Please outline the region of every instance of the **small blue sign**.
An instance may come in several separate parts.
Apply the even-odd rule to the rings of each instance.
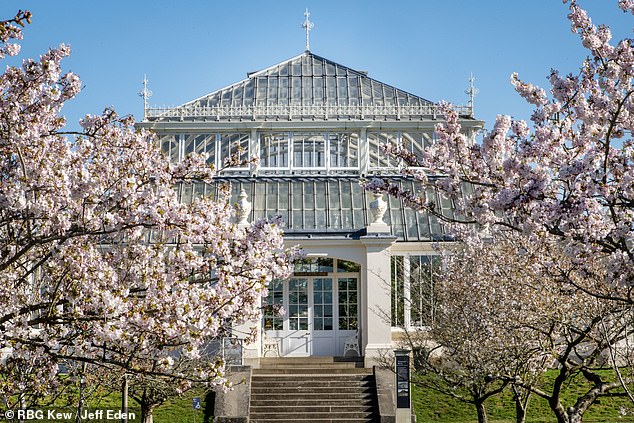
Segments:
[[[201,398],[199,397],[194,397],[192,400],[192,406],[194,410],[200,410],[201,408]]]

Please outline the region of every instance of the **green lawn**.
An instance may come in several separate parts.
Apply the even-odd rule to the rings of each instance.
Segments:
[[[413,386],[413,404],[418,423],[472,423],[477,422],[475,408],[471,405],[462,403],[449,397],[428,389]],[[207,401],[205,389],[197,389],[185,393],[180,397],[174,398],[154,410],[154,423],[210,423],[212,401]],[[620,406],[633,410],[634,406],[626,398],[605,398],[594,404],[584,417],[584,422],[618,423],[627,422],[634,422],[634,416],[623,417],[619,415]],[[490,423],[514,423],[514,404],[510,393],[503,395],[491,398],[486,405]],[[550,423],[556,421],[545,400],[533,395],[526,418],[529,423]],[[121,408],[121,394],[115,393],[98,400],[92,400],[89,404],[90,409],[117,410]],[[587,389],[581,381],[576,381],[568,386],[564,398],[572,398],[577,393]],[[136,414],[136,419],[129,423],[140,422],[141,415],[138,405],[130,397],[129,404],[129,411]],[[201,398],[202,409],[193,411],[192,400],[195,396]],[[552,378],[555,372],[548,372],[547,378]],[[64,420],[55,420],[56,423],[65,422]],[[104,422],[111,422],[114,420],[100,420]],[[46,418],[37,422],[47,422]]]
[[[211,423],[211,411],[205,409],[213,403],[206,401],[206,391],[203,389],[194,389],[177,398],[173,398],[154,410],[154,423]],[[117,411],[121,409],[121,393],[113,393],[99,399],[92,398],[88,402],[88,407],[89,411],[102,410],[105,415],[106,410]],[[61,413],[71,413],[75,416],[76,408],[69,408],[67,404],[60,403],[58,406],[48,407],[40,407],[34,406],[29,408],[34,410],[43,409],[45,418],[41,419],[34,418],[27,420],[36,423],[75,423],[75,419],[60,419],[50,420],[45,417],[49,409]],[[129,398],[128,408],[130,413],[134,413],[134,419],[130,419],[130,423],[141,422],[141,413],[140,408],[136,402],[131,398]],[[201,410],[193,410],[192,399],[198,396],[201,400]],[[104,414],[103,418],[84,421],[97,422],[119,422],[120,420],[106,419]],[[17,422],[17,420],[6,419],[6,421],[12,423]]]
[[[477,415],[475,409],[472,405],[463,403],[429,389],[413,386],[413,404],[418,423],[438,422],[443,423],[468,423],[477,422]],[[622,407],[632,410],[634,406],[627,398],[604,398],[591,406],[590,410],[584,415],[584,422],[618,423],[625,422],[634,422],[634,416],[621,417],[618,410]],[[515,421],[515,411],[513,399],[509,392],[491,399],[486,403],[487,414],[491,423],[509,423]],[[527,422],[536,423],[557,422],[546,401],[533,394],[527,412]],[[584,392],[585,385],[581,382],[570,384],[564,393],[564,399],[576,398],[575,393]],[[550,371],[546,377],[552,377],[555,373]],[[564,406],[572,404],[570,400],[564,402]]]

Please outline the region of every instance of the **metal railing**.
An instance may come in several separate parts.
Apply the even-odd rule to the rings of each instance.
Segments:
[[[205,354],[211,356],[221,357],[223,360],[226,366],[233,365],[243,365],[243,340],[235,337],[224,337],[222,338],[214,339],[208,343],[205,349]]]
[[[303,118],[334,119],[340,118],[366,120],[384,119],[389,120],[410,117],[425,117],[434,119],[439,115],[443,115],[440,111],[440,106],[435,104],[424,105],[327,105],[270,105],[248,106],[189,106],[158,108],[145,108],[145,120],[161,118],[176,118],[180,119],[191,118],[204,118],[218,120],[232,119],[247,120],[260,120],[286,118],[290,120]],[[453,106],[460,115],[472,116],[472,106]]]

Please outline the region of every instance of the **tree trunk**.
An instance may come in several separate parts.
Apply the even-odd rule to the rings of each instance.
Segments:
[[[155,408],[155,404],[151,404],[141,403],[141,423],[153,423],[153,409]]]
[[[583,415],[583,413],[580,413],[575,410],[574,412],[569,413],[569,423],[582,423]]]
[[[531,395],[530,391],[519,387],[513,384],[512,388],[514,401],[515,401],[516,417],[516,423],[526,423],[526,412]]]
[[[520,398],[516,398],[515,402],[516,414],[516,423],[525,423],[526,421],[526,409]]]
[[[477,411],[478,419],[478,423],[488,423],[488,418],[486,412],[485,405],[484,407],[484,402],[476,402],[475,404]]]

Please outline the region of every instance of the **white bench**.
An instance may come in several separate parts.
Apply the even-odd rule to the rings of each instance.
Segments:
[[[356,352],[356,356],[361,356],[360,351],[358,337],[358,331],[357,331],[354,336],[347,338],[344,345],[343,357],[347,356],[347,353],[352,351]]]

